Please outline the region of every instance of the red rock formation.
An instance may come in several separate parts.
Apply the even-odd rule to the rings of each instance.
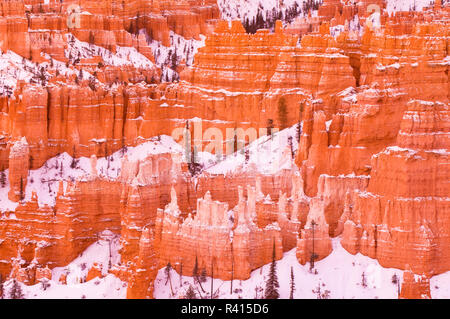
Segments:
[[[0,17],[0,46],[3,51],[11,50],[26,58],[31,58],[37,62],[46,62],[45,70],[49,72],[51,85],[45,85],[46,89],[33,85],[26,84],[16,89],[15,99],[9,99],[7,105],[1,108],[7,113],[8,129],[4,132],[5,139],[26,137],[30,147],[30,155],[34,160],[32,168],[38,168],[49,158],[60,152],[65,151],[78,156],[95,154],[99,156],[118,149],[123,145],[135,145],[137,135],[135,123],[127,124],[142,115],[143,107],[130,103],[132,109],[127,113],[128,100],[135,97],[136,92],[123,92],[123,87],[118,88],[120,92],[110,93],[111,84],[119,81],[137,83],[143,81],[150,83],[159,82],[159,73],[156,68],[129,66],[112,66],[104,61],[95,61],[95,55],[86,59],[80,59],[78,65],[76,56],[71,57],[67,50],[71,48],[71,33],[80,40],[109,49],[114,55],[119,47],[132,47],[153,62],[153,55],[144,34],[137,34],[138,30],[145,29],[150,39],[162,41],[165,45],[169,45],[169,29],[173,26],[173,30],[186,37],[198,37],[200,32],[207,33],[219,14],[217,6],[213,1],[153,1],[149,2],[139,1],[126,2],[110,1],[96,3],[89,1],[65,1],[64,3],[35,1],[25,6],[23,1],[1,1]],[[90,73],[101,83],[95,83],[94,93],[91,83],[87,81],[80,83],[80,87],[72,87],[61,82],[73,82],[80,68]],[[72,74],[66,77],[60,77],[61,67],[57,61],[64,61]],[[3,167],[8,168],[7,151],[1,157]],[[104,128],[89,134],[86,129],[99,126]],[[152,94],[141,90],[140,97]],[[148,137],[156,135],[157,130],[153,130]],[[75,107],[74,112],[68,112],[68,107]],[[106,118],[111,116],[117,117],[111,121]],[[147,99],[138,103],[149,104]],[[104,143],[92,142],[107,139]],[[104,111],[101,105],[109,105]],[[69,20],[77,25],[68,25]],[[48,54],[49,60],[43,54]]]
[[[175,190],[172,191],[172,202],[163,210],[159,208],[155,229],[155,245],[159,253],[160,267],[165,266],[169,261],[178,272],[181,266],[184,273],[191,274],[196,264],[199,269],[204,269],[210,276],[212,271],[215,278],[220,278],[224,280],[249,278],[251,271],[271,261],[271,247],[275,242],[277,259],[281,259],[282,251],[282,243],[279,226],[275,223],[259,229],[254,223],[256,215],[255,189],[249,187],[247,191],[248,195],[247,202],[243,197],[243,189],[239,188],[240,200],[237,206],[230,212],[227,204],[213,201],[209,192],[205,195],[204,199],[199,199],[197,205],[197,211],[194,217],[190,215],[183,221],[180,217],[181,212],[178,207]]]
[[[27,58],[31,58],[30,41],[28,30],[28,24],[25,12],[24,2],[20,0],[15,0],[11,1],[2,1],[0,8],[0,47],[2,51],[11,50]]]
[[[302,36],[311,32],[317,32],[321,23],[320,18],[315,16],[311,16],[311,12],[305,17],[301,16],[296,18],[293,22],[286,26],[286,33],[296,35]]]
[[[121,219],[121,243],[122,247],[121,251],[122,259],[126,264],[129,261],[135,263],[137,258],[136,251],[137,251],[142,230],[146,227],[154,227],[157,214],[157,209],[167,204],[170,198],[171,188],[174,184],[184,196],[182,202],[185,208],[188,204],[190,187],[186,180],[185,172],[182,171],[181,164],[176,158],[177,154],[166,154],[144,156],[140,159],[125,157],[122,163],[122,167],[120,179],[125,184],[120,195]]]
[[[429,278],[423,275],[417,275],[408,270],[403,273],[403,280],[400,294],[398,299],[431,299],[430,284]]]
[[[86,281],[89,281],[93,279],[99,277],[97,278],[102,278],[103,276],[101,267],[98,263],[94,263],[90,270],[89,268],[89,270],[88,273],[86,277]]]
[[[67,275],[68,274],[65,273],[61,274],[61,275],[59,279],[59,283],[63,284],[64,285],[68,284],[67,283]]]
[[[326,257],[331,253],[332,249],[331,239],[329,235],[329,227],[325,218],[325,210],[323,201],[317,198],[313,198],[310,204],[310,209],[305,227],[301,230],[301,234],[298,240],[296,254],[299,261],[303,266],[307,262],[311,262],[320,260]]]
[[[45,268],[39,267],[36,269],[35,280],[36,282],[40,282],[44,280],[51,280],[52,278],[52,273],[50,269],[49,269],[47,265]]]
[[[158,264],[153,245],[154,239],[153,231],[151,229],[145,228],[142,232],[139,242],[138,259],[135,268],[132,268],[132,273],[130,277],[127,292],[127,299],[134,299],[153,298],[153,282],[156,277],[158,269]]]
[[[359,252],[378,259],[382,266],[404,268],[429,276],[449,270],[448,197],[448,100],[448,9],[438,6],[423,13],[398,13],[390,17],[382,13],[379,26],[366,22],[371,4],[384,5],[384,1],[360,1],[356,7],[344,1],[325,1],[317,16],[299,20],[285,32],[278,21],[274,33],[261,29],[255,35],[246,34],[240,22],[220,22],[212,32],[219,14],[215,1],[63,1],[0,1],[0,49],[13,51],[31,61],[10,61],[8,68],[14,69],[14,88],[0,96],[0,168],[9,170],[10,190],[8,198],[17,202],[26,189],[28,170],[41,167],[47,159],[63,152],[91,158],[92,169],[87,179],[61,184],[55,207],[39,206],[37,196],[19,203],[14,212],[4,212],[0,221],[0,273],[31,284],[48,275],[48,269],[67,264],[96,239],[96,234],[107,228],[121,234],[123,264],[114,266],[111,272],[129,283],[127,295],[131,298],[151,298],[157,269],[171,262],[177,271],[183,265],[184,273],[191,273],[196,259],[200,267],[222,279],[248,279],[250,271],[271,261],[274,241],[278,259],[283,252],[297,247],[297,257],[303,265],[311,259],[313,241],[317,261],[331,253],[331,237],[343,233],[342,245],[353,254]],[[186,127],[203,135],[209,128],[219,128],[225,137],[227,128],[266,128],[270,122],[281,128],[304,121],[296,163],[300,171],[285,169],[271,175],[240,168],[229,175],[205,173],[192,178],[179,154],[143,154],[142,158],[124,157],[118,181],[98,177],[96,160],[126,146],[134,146],[161,134],[171,135],[174,129]],[[148,40],[157,40],[168,46],[170,30],[190,39],[208,33],[204,47],[199,50],[192,67],[183,68],[180,83],[161,84]],[[124,47],[132,47],[147,64],[114,65],[108,57],[121,53]],[[348,31],[350,20],[358,13],[363,34]],[[403,296],[414,296],[413,282],[407,274]],[[72,5],[79,5],[84,13],[72,17]],[[196,135],[192,138],[196,147],[207,143]],[[81,23],[75,26],[67,26],[69,16]],[[99,267],[94,267],[88,278],[99,275]],[[344,25],[345,31],[336,36],[337,25]],[[89,52],[76,52],[84,45]]]
[[[445,73],[447,66],[443,60],[445,56],[445,37],[428,37],[429,34],[440,34],[434,26],[428,29],[417,26],[410,35],[399,37],[399,41],[391,42],[386,40],[390,36],[388,31],[376,34],[368,30],[365,32],[360,49],[363,53],[360,58],[354,54],[352,65],[360,68],[355,74],[359,75],[358,82],[363,85],[370,85],[371,89],[362,85],[358,90],[347,90],[335,96],[342,101],[334,108],[324,109],[325,116],[320,113],[320,108],[309,104],[305,105],[303,134],[297,159],[297,164],[304,167],[302,172],[306,183],[305,191],[308,196],[316,195],[318,177],[322,174],[334,175],[347,174],[367,175],[370,171],[370,156],[380,151],[385,147],[394,144],[399,128],[399,124],[409,98],[423,98],[441,101],[448,101],[448,77]],[[402,45],[398,43],[405,39],[413,39],[417,41],[407,53],[403,53]],[[342,35],[337,46],[343,46],[344,50],[356,50],[355,45],[347,46],[349,39]],[[423,54],[418,52],[424,48],[427,62],[418,62]],[[332,119],[331,123],[326,129],[325,121]],[[383,127],[383,133],[379,131],[378,127]],[[440,62],[433,61],[432,55]],[[399,63],[403,59],[404,63]]]
[[[36,265],[53,267],[67,265],[91,244],[96,240],[96,234],[106,229],[119,232],[120,228],[120,217],[118,213],[118,207],[113,204],[119,202],[119,191],[118,184],[111,184],[105,181],[93,180],[88,182],[68,183],[64,187],[61,181],[55,207],[39,206],[37,195],[33,194],[30,201],[19,204],[15,211],[5,218],[0,219],[0,227],[3,241],[0,246],[0,254],[1,258],[0,271],[5,276],[9,273],[12,266],[9,261],[17,256],[19,250],[23,266]],[[35,267],[30,270],[28,282],[33,283]]]
[[[403,268],[408,264],[413,272],[433,275],[448,271],[448,219],[445,213],[449,208],[448,192],[448,170],[441,168],[449,161],[448,148],[448,104],[413,101],[409,105],[401,123],[401,129],[397,141],[398,146],[388,148],[372,158],[372,175],[366,192],[360,192],[355,195],[351,217],[345,224],[342,245],[351,252],[360,251],[380,261],[381,266]]]
[[[305,193],[314,198],[310,205],[316,205],[323,192],[321,186],[325,178],[331,180],[336,176],[348,176],[348,181],[340,186],[329,185],[332,193],[339,189],[340,195],[333,198],[326,220],[331,225],[330,234],[337,235],[344,231],[343,246],[352,253],[359,252],[378,259],[383,266],[403,268],[409,263],[415,273],[434,274],[449,270],[444,245],[446,236],[445,225],[446,221],[441,212],[449,205],[441,190],[448,191],[431,171],[447,160],[448,152],[446,115],[448,111],[448,76],[445,70],[449,67],[445,61],[447,28],[438,22],[409,25],[392,18],[386,20],[386,28],[375,32],[367,29],[359,44],[347,34],[341,34],[337,39],[337,46],[342,48],[344,54],[351,55],[351,63],[359,88],[346,90],[332,98],[323,108],[306,102],[302,113],[304,121],[297,159],[305,184]],[[409,100],[418,98],[440,102],[431,103],[411,102],[408,107]],[[433,219],[428,211],[437,213],[439,217]],[[399,145],[383,152],[384,147]],[[410,45],[404,46],[401,41],[410,41]]]
[[[26,138],[22,138],[22,139],[16,142],[11,146],[9,154],[9,172],[10,190],[8,194],[8,198],[13,201],[24,200],[27,181],[30,159],[29,151],[29,147]]]

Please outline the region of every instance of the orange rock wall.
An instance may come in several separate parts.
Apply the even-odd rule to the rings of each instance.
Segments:
[[[433,275],[447,271],[449,259],[448,250],[448,219],[445,212],[449,209],[448,171],[444,168],[449,159],[448,150],[448,105],[437,102],[433,103],[415,101],[410,103],[401,123],[401,128],[397,141],[398,146],[387,149],[372,158],[372,176],[366,193],[356,193],[351,217],[344,226],[343,246],[350,251],[362,251],[368,255],[378,259],[383,266],[388,267],[405,268],[408,263],[413,272]]]
[[[37,195],[33,194],[31,201],[20,204],[14,212],[5,213],[4,218],[0,219],[0,226],[2,242],[0,246],[0,272],[3,276],[7,276],[11,269],[10,259],[18,257],[24,260],[23,268],[32,262],[43,266],[47,265],[51,268],[67,265],[90,245],[97,240],[97,234],[105,229],[116,232],[120,232],[120,217],[116,203],[119,203],[120,184],[99,180],[60,184],[59,192],[54,207],[45,206],[39,207]],[[31,279],[30,284],[35,283]]]

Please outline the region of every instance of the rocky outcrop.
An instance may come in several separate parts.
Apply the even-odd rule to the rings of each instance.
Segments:
[[[8,194],[8,198],[13,201],[23,200],[25,196],[28,172],[29,168],[30,160],[29,147],[25,137],[18,141],[13,144],[10,149],[9,156],[9,174],[10,190]]]
[[[312,197],[310,208],[317,206],[320,198],[331,204],[325,215],[330,227],[330,235],[338,235],[343,232],[342,245],[352,253],[360,252],[373,258],[377,258],[384,267],[405,268],[408,263],[414,273],[423,273],[428,276],[448,270],[447,255],[444,248],[447,235],[445,229],[446,219],[442,213],[448,207],[448,200],[442,192],[448,191],[433,171],[448,160],[448,131],[447,127],[448,99],[448,65],[446,61],[447,29],[439,22],[425,22],[424,15],[411,13],[386,18],[377,30],[366,27],[360,42],[350,33],[342,33],[336,38],[337,44],[350,59],[358,87],[347,89],[337,94],[322,107],[308,101],[302,105],[303,129],[296,158],[305,184],[305,194]],[[339,181],[342,176],[345,183],[330,185],[326,193],[339,191],[332,200],[324,198],[324,182]],[[433,14],[445,18],[443,10],[435,10]],[[402,41],[408,41],[408,46],[402,45]],[[424,102],[416,99],[433,101]]]
[[[93,265],[88,272],[87,276],[86,277],[86,281],[89,281],[95,278],[102,278],[103,276],[101,267],[98,263],[94,263]]]
[[[2,241],[0,245],[0,254],[2,262],[0,264],[0,273],[6,276],[10,271],[12,266],[10,262],[11,258],[16,258],[20,251],[21,268],[31,269],[27,282],[33,285],[35,267],[29,268],[30,264],[41,267],[47,266],[51,268],[66,265],[75,258],[91,244],[95,241],[98,233],[106,229],[118,232],[120,228],[120,217],[114,202],[119,202],[119,198],[113,198],[119,193],[117,184],[109,184],[104,181],[95,180],[86,182],[70,183],[61,183],[54,207],[39,205],[37,194],[33,194],[30,201],[21,203],[13,212],[3,213],[0,223]]]
[[[78,1],[50,2],[36,1],[30,4],[29,1],[17,0],[13,1],[2,1],[0,11],[0,27],[6,32],[2,32],[3,40],[2,50],[12,50],[27,58],[39,57],[40,50],[56,56],[61,53],[60,49],[54,45],[63,33],[70,31],[84,41],[89,41],[106,48],[114,50],[116,45],[123,46],[136,46],[141,53],[149,49],[143,33],[138,37],[133,37],[142,31],[153,40],[159,41],[166,46],[170,46],[170,31],[176,32],[186,38],[198,38],[200,34],[208,33],[219,17],[219,11],[215,1],[175,1],[171,0],[137,1],[120,2],[116,0],[99,2],[95,4],[91,1]]]
[[[149,299],[153,298],[153,290],[154,288],[153,283],[156,277],[158,270],[158,263],[154,248],[154,235],[152,230],[146,227],[142,232],[139,242],[139,247],[136,265],[131,270],[131,274],[128,280],[127,295],[127,299]]]
[[[331,239],[329,235],[329,226],[326,221],[324,211],[324,202],[317,198],[315,198],[311,201],[307,221],[305,227],[301,231],[301,235],[297,242],[297,249],[296,253],[298,261],[303,265],[309,262],[313,265],[314,261],[318,261],[326,257],[331,253],[332,249]]]
[[[248,200],[243,197],[243,189],[239,187],[240,199],[238,204],[231,212],[228,208],[229,205],[212,200],[210,193],[206,193],[204,199],[199,199],[197,203],[197,210],[195,216],[190,215],[184,220],[180,219],[180,212],[177,204],[176,193],[172,190],[172,201],[164,210],[159,209],[155,227],[156,231],[155,238],[160,260],[160,268],[170,262],[178,272],[182,270],[184,274],[193,274],[196,266],[198,270],[204,269],[207,274],[224,280],[249,278],[251,271],[270,261],[272,254],[270,247],[276,246],[276,258],[280,260],[282,253],[282,244],[280,229],[276,223],[260,228],[253,222],[256,216],[255,205],[255,189],[248,187],[247,192]]]
[[[370,5],[377,4],[383,9],[384,1],[324,1],[317,15],[303,16],[285,29],[279,21],[272,32],[264,29],[248,35],[240,22],[216,22],[219,15],[215,1],[62,1],[0,1],[0,39],[2,75],[0,90],[0,169],[9,173],[8,209],[2,210],[0,221],[0,272],[31,285],[48,276],[50,268],[65,265],[96,240],[97,233],[107,229],[120,233],[122,264],[112,265],[110,272],[128,283],[128,298],[153,298],[153,282],[159,268],[171,263],[176,271],[191,275],[196,267],[219,279],[248,279],[252,270],[270,262],[274,245],[277,259],[293,248],[301,264],[325,258],[332,251],[331,237],[342,235],[342,246],[354,255],[359,252],[378,260],[382,266],[408,269],[425,277],[420,280],[406,273],[402,297],[428,297],[427,278],[449,270],[448,168],[448,47],[448,8],[439,4],[423,13],[410,12],[373,16]],[[301,127],[296,162],[298,169],[289,167],[294,148],[284,150],[288,158],[270,164],[275,172],[263,173],[254,165],[241,164],[226,173],[207,169],[196,173],[178,148],[152,152],[140,147],[146,142],[153,151],[169,142],[160,135],[188,130],[193,135],[188,149],[200,152],[219,131],[224,144],[247,144],[248,135],[239,140],[227,135],[227,129],[255,129],[261,138],[270,129],[285,128],[297,123]],[[61,182],[54,205],[41,205],[36,194],[30,194],[29,170],[39,168],[50,158],[63,152],[91,159],[82,178]],[[179,83],[160,83],[162,73],[155,65],[154,40],[169,46],[171,31],[188,39],[200,39],[199,34],[206,34],[204,47],[200,48],[191,67],[171,65],[182,74]],[[96,169],[100,160],[122,149],[121,171],[117,178],[106,177]],[[103,275],[99,266],[92,267],[87,279]],[[134,153],[126,152],[129,146],[137,146]],[[66,25],[69,17],[78,25]],[[82,13],[70,12],[76,5]],[[225,153],[212,150],[218,158]]]
[[[356,192],[351,217],[345,224],[342,245],[351,252],[359,251],[379,260],[384,267],[406,268],[407,263],[413,272],[434,275],[448,270],[448,232],[446,212],[449,208],[448,191],[448,170],[442,168],[448,160],[448,105],[437,102],[431,103],[420,101],[412,101],[409,105],[401,123],[401,128],[397,141],[398,146],[390,147],[372,158],[372,175],[366,192]]]
[[[423,275],[417,275],[408,270],[403,273],[403,280],[399,297],[399,299],[431,299],[430,285],[430,281],[428,277]]]

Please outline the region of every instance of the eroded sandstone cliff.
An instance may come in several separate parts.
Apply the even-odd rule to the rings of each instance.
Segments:
[[[332,250],[331,238],[342,235],[342,246],[354,255],[358,252],[378,260],[382,266],[406,269],[401,298],[429,297],[429,277],[450,270],[449,233],[449,92],[449,6],[440,4],[423,12],[405,12],[387,15],[383,1],[375,1],[381,9],[379,16],[369,10],[369,2],[324,1],[317,14],[308,14],[286,27],[277,21],[273,31],[259,30],[254,34],[247,34],[241,21],[221,22],[216,1],[86,1],[13,1],[0,1],[0,166],[1,170],[0,273],[31,285],[51,276],[50,269],[70,263],[106,229],[121,235],[121,260],[108,271],[128,283],[128,298],[153,298],[153,282],[158,270],[170,263],[177,272],[192,275],[196,266],[208,275],[225,280],[249,278],[251,271],[271,261],[274,246],[277,259],[293,248],[301,265],[328,257]],[[170,71],[160,69],[161,48],[181,41],[204,41],[191,66],[183,64],[172,50]],[[207,148],[214,155],[201,153],[214,137],[221,132],[220,147],[232,144],[249,147],[234,154]],[[249,145],[249,137],[227,136],[227,129],[263,129],[260,140]],[[193,137],[187,151],[169,137],[177,129],[187,129]],[[180,72],[180,81],[165,83],[163,77]],[[94,265],[86,279],[102,275],[99,267]],[[190,153],[201,157],[198,166],[192,166]],[[270,135],[274,128],[287,129],[278,135]]]

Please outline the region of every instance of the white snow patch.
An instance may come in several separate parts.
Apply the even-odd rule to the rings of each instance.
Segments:
[[[331,255],[322,260],[315,263],[318,274],[311,273],[309,269],[309,263],[303,266],[298,263],[295,249],[285,253],[282,259],[277,262],[277,273],[280,286],[279,290],[280,298],[287,299],[290,293],[290,274],[292,266],[294,272],[295,286],[294,299],[313,299],[317,297],[314,291],[320,283],[322,292],[328,289],[330,298],[337,299],[345,298],[350,299],[365,298],[397,299],[397,285],[392,283],[392,278],[395,273],[401,281],[403,275],[403,271],[396,269],[380,267],[378,261],[360,254],[352,255],[343,248],[340,243],[340,238],[334,238],[333,243],[333,251]],[[256,297],[261,298],[269,271],[270,263],[252,272],[250,279],[246,280],[235,280],[233,284],[233,293],[230,294],[230,281],[225,281],[214,279],[214,290],[221,299],[230,299],[245,298],[252,299]],[[195,286],[192,277],[182,276],[182,287],[180,287],[180,277],[175,271],[171,271],[171,277],[174,294],[172,295],[169,283],[166,286],[164,268],[159,271],[155,284],[155,297],[159,299],[166,298],[177,298],[184,295],[190,285]],[[208,277],[206,282],[202,284],[207,292],[201,295],[208,295],[212,281]],[[366,287],[362,286],[364,272]],[[198,295],[200,290],[195,289]]]
[[[398,11],[406,11],[413,10],[415,5],[415,10],[418,11],[422,11],[424,7],[427,7],[435,1],[433,0],[387,0],[387,5],[386,10],[390,13]]]
[[[206,171],[212,174],[225,174],[242,170],[246,170],[252,167],[256,168],[261,174],[274,174],[284,169],[291,169],[293,164],[289,142],[289,138],[292,137],[292,151],[295,153],[298,147],[297,138],[297,125],[275,133],[271,136],[264,135],[255,140],[246,147],[233,154],[226,156],[223,161],[219,161],[217,164],[207,168]],[[246,159],[246,152],[248,158]]]

